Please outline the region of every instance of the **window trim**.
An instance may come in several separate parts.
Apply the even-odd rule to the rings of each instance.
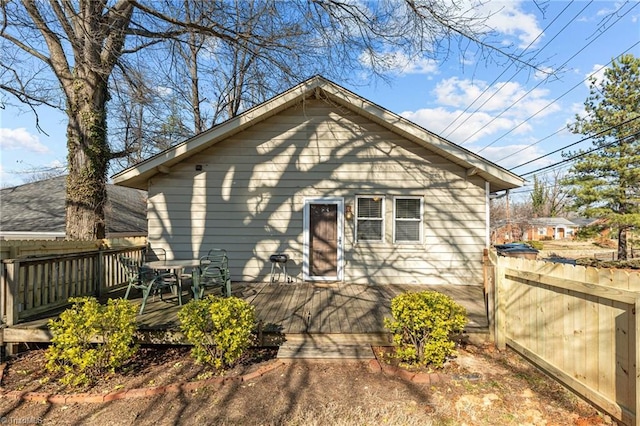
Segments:
[[[424,236],[424,196],[393,196],[393,244],[422,244]],[[398,219],[396,216],[396,212],[397,200],[405,200],[407,199],[415,199],[419,200],[420,215],[419,219]],[[397,240],[396,236],[397,222],[419,222],[419,240]]]
[[[386,197],[383,195],[373,194],[371,195],[356,195],[355,200],[355,205],[354,220],[355,224],[354,229],[355,232],[354,239],[356,243],[381,243],[385,242],[385,229],[386,225],[385,212]],[[364,240],[358,238],[358,224],[361,219],[359,216],[359,205],[358,200],[361,199],[372,199],[379,198],[381,203],[381,218],[373,218],[373,220],[377,219],[381,221],[381,240]],[[362,218],[362,220],[372,220],[372,218]]]

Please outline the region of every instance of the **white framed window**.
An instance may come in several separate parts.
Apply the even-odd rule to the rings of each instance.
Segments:
[[[547,229],[544,227],[538,227],[538,235],[543,236],[545,236],[547,233]]]
[[[356,196],[356,241],[371,241],[380,242],[384,241],[384,204],[385,197],[373,195],[371,196]]]
[[[422,242],[423,202],[423,197],[396,197],[394,200],[394,243],[418,243]]]

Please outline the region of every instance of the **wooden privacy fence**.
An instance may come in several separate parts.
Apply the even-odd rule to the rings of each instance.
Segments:
[[[493,269],[487,273],[488,283],[494,282],[495,304],[495,338],[499,347],[509,346],[529,359],[558,380],[624,424],[636,425],[640,406],[640,350],[638,337],[640,333],[640,273],[613,269],[601,269],[498,256],[493,251],[490,255]]]
[[[91,296],[99,296],[104,292],[126,283],[126,272],[118,260],[118,255],[122,254],[141,260],[145,249],[146,245],[88,251],[80,253],[54,255],[2,260],[0,272],[0,317],[5,325],[11,326],[22,320],[67,305],[69,297]]]

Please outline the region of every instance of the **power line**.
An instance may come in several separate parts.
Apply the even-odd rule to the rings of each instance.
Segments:
[[[523,148],[508,155],[500,159],[495,161],[497,163],[518,154],[532,147],[537,144],[542,142],[554,136],[563,131],[567,130],[566,127],[562,127],[550,135],[549,135],[533,143],[528,145]],[[529,161],[527,164],[531,162],[533,161]],[[515,168],[519,167],[521,166],[517,166]]]
[[[479,100],[514,64],[509,64],[500,75],[499,75],[469,104],[446,128],[442,130],[443,134]],[[573,2],[572,0],[538,35],[522,52],[523,55],[555,22],[569,7]],[[475,113],[497,94],[506,84],[505,82],[501,87],[479,106],[474,112]],[[454,132],[470,119],[468,117],[454,129],[445,135],[446,138]],[[577,15],[564,26],[551,41],[557,37],[568,25],[576,19]],[[532,59],[533,59],[551,43],[548,42],[539,50],[535,54]],[[513,74],[509,80],[513,79],[522,70],[518,70],[515,74]],[[581,14],[592,2],[591,2],[580,11]]]
[[[549,169],[558,165],[563,164],[570,162],[594,152],[602,149],[610,147],[622,141],[622,137],[611,142],[601,146],[582,152],[558,162],[551,165],[540,168],[530,172],[525,173],[519,176],[522,177],[538,173],[538,172]],[[636,133],[625,136],[624,138],[633,137],[640,135],[640,131],[636,132]]]
[[[530,185],[527,185],[518,190],[512,191],[510,191],[510,195],[521,194],[530,193],[531,191],[532,193],[535,188]],[[553,183],[545,182],[545,183],[538,186],[542,189],[552,189],[557,187],[558,185],[557,183]]]
[[[542,112],[547,108],[558,101],[581,85],[591,77],[587,76],[586,78],[576,84],[559,96],[554,100],[550,102],[542,108],[535,113],[530,116],[522,122],[495,140],[478,151],[476,152],[478,153],[491,146],[536,116]],[[638,45],[640,45],[640,40],[631,46],[620,54],[619,56],[623,55],[634,48]],[[614,58],[594,72],[589,75],[591,75],[601,71],[612,63]],[[509,107],[507,109],[512,107],[523,98],[527,95],[525,94],[515,102]],[[507,110],[505,110],[493,119],[491,122],[500,117]],[[531,92],[529,91],[527,94]],[[487,126],[485,125],[483,128]]]
[[[585,137],[576,142],[575,142],[544,155],[509,169],[509,171],[519,168],[532,163],[536,161],[559,152],[563,150],[601,135],[610,131],[614,129],[622,126],[636,120],[640,119],[640,115],[618,124],[605,129],[590,136]],[[557,132],[553,134],[557,134]],[[521,152],[521,150],[517,152]]]
[[[575,85],[570,89],[546,105],[537,112],[530,116],[522,122],[495,140],[475,153],[479,153],[491,146],[539,114],[547,108],[578,87],[590,77],[588,75],[587,77]],[[478,133],[496,120],[542,84],[548,79],[544,79],[505,109],[495,117],[461,142],[462,144]],[[597,35],[595,38],[584,46],[560,66],[559,70],[563,69],[569,62],[588,47],[598,38],[606,32],[610,28],[618,22],[640,4],[639,2],[628,10],[622,15],[610,26]],[[638,45],[640,41],[638,41],[619,55],[624,54]],[[598,72],[610,64],[612,60],[596,71]]]

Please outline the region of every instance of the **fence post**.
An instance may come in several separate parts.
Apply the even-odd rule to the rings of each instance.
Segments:
[[[0,260],[0,320],[0,324],[7,324],[7,318],[6,305],[9,301],[9,285],[7,277],[7,265],[5,261]]]
[[[495,328],[496,344],[498,349],[502,350],[506,349],[506,323],[505,284],[504,264],[500,265],[502,260],[500,256],[496,256],[495,275],[495,291],[494,289],[495,297]]]
[[[485,307],[488,321],[490,340],[495,343],[496,342],[495,335],[495,275],[494,266],[490,258],[489,249],[484,249],[483,254],[483,262],[485,301]]]
[[[19,292],[19,279],[20,261],[13,260],[6,263],[6,269],[7,291],[6,298],[7,296],[6,305],[6,326],[14,326],[18,321],[20,308],[19,303],[18,290]]]
[[[105,259],[103,245],[98,250],[96,261],[96,272],[95,270],[96,278],[96,296],[98,299],[102,296],[103,290],[105,286],[105,274],[106,268],[104,263]]]
[[[634,313],[635,319],[635,345],[632,346],[635,348],[635,392],[636,398],[634,418],[636,425],[640,424],[640,343],[640,295],[636,296]]]

